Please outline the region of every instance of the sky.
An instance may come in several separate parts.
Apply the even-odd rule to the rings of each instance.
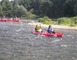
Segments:
[[[15,1],[13,0],[8,0],[11,1]]]
[[[15,1],[13,0],[8,0],[11,1]],[[3,0],[0,0],[1,1]]]

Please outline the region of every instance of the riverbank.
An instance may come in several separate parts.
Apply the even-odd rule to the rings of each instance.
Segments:
[[[57,25],[52,25],[52,28],[55,29],[59,29],[72,30],[76,30],[77,32],[77,26],[72,27],[70,26]],[[48,26],[48,25],[37,22],[33,21],[32,20],[29,24],[28,22],[28,25],[33,25],[33,26],[37,25],[41,25],[42,27],[47,28]]]

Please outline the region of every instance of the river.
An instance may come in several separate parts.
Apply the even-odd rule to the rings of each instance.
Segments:
[[[62,39],[61,38],[53,37],[48,37],[39,35],[35,35],[30,32],[33,30],[34,26],[27,25],[27,23],[23,24],[25,25],[20,24],[6,23],[0,23],[0,60],[77,60],[77,31],[67,30],[62,30],[56,29],[56,31],[59,31],[63,33],[64,35]]]

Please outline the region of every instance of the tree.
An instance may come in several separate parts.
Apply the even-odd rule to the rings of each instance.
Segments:
[[[75,0],[74,11],[75,15],[77,15],[77,0]]]
[[[1,5],[0,8],[0,16],[3,16],[3,10],[2,12],[3,9]]]
[[[65,5],[65,9],[64,16],[70,16],[68,17],[73,16],[75,15],[74,12],[75,0],[68,0]]]

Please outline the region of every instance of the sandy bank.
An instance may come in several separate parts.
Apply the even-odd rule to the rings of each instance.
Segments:
[[[77,32],[77,26],[73,27],[68,26],[56,25],[52,25],[52,28],[57,29],[65,29],[72,30],[76,30]],[[28,25],[33,25],[33,26],[37,25],[41,25],[42,27],[46,27],[47,29],[48,25],[37,22],[32,21],[31,23],[28,23]]]

